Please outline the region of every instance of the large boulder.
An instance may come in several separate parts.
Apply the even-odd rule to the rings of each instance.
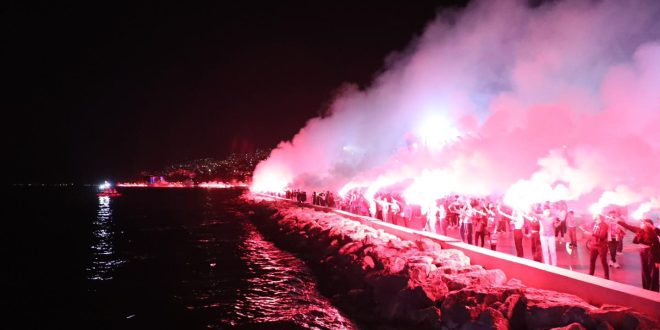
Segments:
[[[528,301],[527,306],[528,313],[526,322],[529,328],[548,328],[559,327],[576,322],[580,323],[588,328],[592,328],[596,326],[595,320],[589,316],[590,312],[597,308],[585,302],[586,301],[574,295],[547,290],[543,290],[531,288],[525,288],[525,295]]]
[[[526,323],[527,298],[521,293],[517,294],[513,294],[507,297],[503,305],[501,305],[500,309],[503,314],[509,321],[509,323],[512,329],[526,329]]]
[[[418,286],[422,289],[429,299],[435,303],[442,302],[450,290],[440,274],[436,272],[431,272],[424,281],[416,282],[410,282],[408,286]]]
[[[376,268],[376,265],[372,257],[368,255],[367,255],[363,257],[362,261],[361,268],[366,271],[371,270]]]
[[[355,254],[357,254],[363,247],[363,245],[361,241],[355,241],[347,243],[339,249],[338,253],[342,255]]]
[[[502,330],[506,330],[510,329],[508,320],[504,317],[502,313],[496,309],[489,307],[487,307],[480,313],[476,321],[471,323],[475,326],[475,329],[483,329]]]
[[[404,257],[408,263],[418,263],[433,264],[434,258],[431,256],[418,253],[414,254],[408,254]]]
[[[405,274],[390,274],[383,271],[381,272],[373,272],[368,274],[365,279],[366,285],[373,294],[373,301],[377,304],[385,303],[393,297],[400,291],[407,287],[409,279]]]
[[[378,306],[379,313],[384,319],[405,324],[419,318],[417,314],[422,310],[433,306],[433,301],[431,301],[420,287],[410,288],[405,287],[387,300],[382,303]]]
[[[362,315],[361,319],[371,322],[377,321],[373,311],[373,303],[371,294],[368,290],[362,289],[352,289],[345,292],[335,294],[332,298],[333,303],[351,314]]]
[[[452,274],[443,274],[443,277],[450,290],[459,290],[467,287],[478,286],[496,286],[503,285],[506,281],[506,276],[500,269],[487,270],[484,269],[480,270],[476,270],[471,272]]]
[[[466,273],[475,271],[480,270],[484,270],[483,266],[477,265],[471,265],[455,267],[448,266],[444,265],[446,266],[440,266],[436,267],[437,271],[443,274],[453,274]]]
[[[471,320],[471,312],[473,307],[470,306],[468,298],[465,291],[460,290],[458,291],[453,291],[447,294],[441,305],[442,315],[442,321],[445,326],[450,329],[455,329]]]
[[[435,270],[435,265],[427,263],[420,262],[416,263],[407,263],[406,268],[409,276],[412,281],[420,283],[425,282],[428,276],[431,272]]]
[[[593,309],[589,311],[589,317],[598,322],[605,322],[617,329],[657,329],[658,324],[646,316],[632,310],[631,308],[627,307],[612,305],[604,305],[597,309]]]
[[[437,251],[433,254],[434,258],[434,263],[438,266],[461,267],[470,265],[470,259],[462,252],[458,250],[454,249],[446,249]]]
[[[383,267],[386,272],[390,274],[397,274],[402,272],[406,267],[406,263],[404,259],[400,257],[396,256],[395,256],[385,259],[381,259],[379,260],[383,263]]]
[[[563,327],[558,327],[550,329],[551,330],[586,330],[586,328],[579,323],[575,322]]]
[[[442,320],[442,314],[441,309],[434,306],[431,306],[426,308],[418,310],[411,315],[410,323],[414,325],[423,329],[439,329],[443,327]]]
[[[425,238],[420,239],[415,241],[416,246],[420,251],[431,252],[436,252],[442,250],[441,245],[431,240],[426,238]]]

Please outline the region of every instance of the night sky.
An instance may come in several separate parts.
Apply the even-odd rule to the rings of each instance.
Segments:
[[[228,153],[275,147],[279,141],[290,139],[307,121],[325,109],[344,82],[367,86],[383,67],[388,55],[403,50],[435,15],[439,8],[464,6],[463,1],[367,2],[342,2],[287,5],[276,2],[267,5],[246,3],[164,4],[159,2],[121,5],[114,2],[90,2],[86,4],[65,5],[59,2],[30,3],[16,2],[5,5],[0,15],[4,60],[3,120],[10,151],[5,153],[12,183],[43,182],[51,183],[62,182],[93,183],[99,180],[133,177],[143,170],[154,170],[170,164],[205,157],[224,158]]]

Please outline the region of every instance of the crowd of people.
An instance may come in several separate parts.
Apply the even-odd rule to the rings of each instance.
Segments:
[[[523,238],[528,238],[531,244],[532,260],[551,265],[557,266],[557,247],[565,245],[570,254],[578,248],[577,232],[580,228],[582,236],[587,237],[586,244],[589,254],[589,274],[594,275],[597,261],[602,265],[604,278],[609,279],[609,267],[620,268],[617,258],[623,251],[623,241],[626,229],[634,233],[633,243],[647,246],[639,250],[642,267],[642,284],[645,289],[659,291],[660,245],[660,229],[655,227],[651,219],[645,219],[639,227],[628,224],[623,213],[613,208],[604,214],[598,214],[580,224],[574,210],[569,209],[565,201],[539,203],[526,210],[507,206],[501,200],[454,195],[439,199],[427,206],[406,203],[403,197],[396,193],[377,193],[371,198],[366,198],[364,190],[354,189],[342,196],[333,194],[329,191],[312,193],[312,204],[336,208],[355,214],[373,217],[386,222],[410,228],[413,222],[423,224],[422,230],[447,236],[450,229],[458,229],[460,238],[463,242],[496,250],[498,241],[502,234],[512,233],[517,257],[524,257]],[[283,197],[306,203],[306,192],[298,190],[287,191]]]

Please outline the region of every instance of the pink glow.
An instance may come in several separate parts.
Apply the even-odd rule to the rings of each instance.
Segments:
[[[247,184],[243,183],[229,183],[212,181],[210,182],[203,182],[198,184],[197,186],[202,188],[215,189],[220,189],[238,187],[247,187]]]
[[[198,187],[205,188],[227,188],[232,187],[232,185],[224,183],[225,182],[204,182],[198,184]]]
[[[198,184],[198,187],[205,188],[227,188],[232,187],[232,185],[221,182],[206,182]]]
[[[441,13],[407,49],[393,58],[369,88],[361,89],[347,84],[327,110],[327,116],[312,119],[289,141],[283,141],[255,171],[251,189],[258,191],[281,191],[287,187],[312,191],[331,189],[344,194],[352,188],[363,187],[371,204],[375,192],[389,190],[401,191],[409,202],[424,204],[450,194],[474,196],[502,196],[507,204],[523,210],[538,202],[565,200],[584,211],[599,212],[612,204],[636,210],[652,200],[660,200],[660,21],[660,2],[651,0],[605,1],[558,1],[530,9],[521,1],[476,1],[461,13]],[[660,208],[657,202],[644,207],[645,213]]]
[[[115,184],[119,187],[148,187],[148,184],[143,182],[122,182]]]
[[[188,184],[180,182],[172,182],[160,181],[151,185],[151,187],[160,188],[187,188],[193,186],[190,184]]]

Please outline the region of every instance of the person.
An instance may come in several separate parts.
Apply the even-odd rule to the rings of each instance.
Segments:
[[[324,192],[319,192],[317,195],[317,205],[323,206],[327,206],[326,201],[326,196]]]
[[[390,203],[389,197],[385,197],[381,200],[382,206],[382,211],[383,221],[387,223],[391,223],[391,210],[390,212],[391,205],[391,201]]]
[[[621,230],[620,226],[617,224],[615,214],[617,213],[613,210],[608,213],[607,219],[609,220],[608,243],[608,247],[610,254],[610,260],[608,261],[608,265],[615,268],[620,268],[620,264],[618,263],[616,258],[617,254],[616,255],[616,250],[618,246],[618,241],[617,241],[619,234]]]
[[[433,205],[431,205],[426,211],[425,216],[426,214],[426,223],[423,229],[423,231],[427,231],[433,233],[437,233],[437,221],[438,211],[439,213],[437,206]]]
[[[369,216],[370,214],[369,208],[369,204],[367,200],[365,198],[361,197],[357,200],[358,206],[358,214],[360,215]]]
[[[402,216],[400,214],[402,210],[400,203],[397,199],[393,197],[391,200],[392,202],[389,208],[391,213],[390,220],[391,218],[391,223],[396,224],[394,225],[399,224],[399,223],[398,219]]]
[[[551,214],[551,210],[548,208],[544,208],[541,216],[540,217],[540,241],[544,263],[555,266],[557,265],[556,244],[556,233],[555,229],[561,225],[560,221],[555,215]]]
[[[525,224],[525,218],[524,213],[520,210],[515,207],[510,215],[503,211],[498,204],[498,213],[507,218],[513,221],[514,231],[513,229],[514,236],[514,240],[516,251],[516,256],[523,258],[524,254],[522,242],[523,238],[523,233],[522,231]]]
[[[543,262],[543,257],[541,243],[540,235],[540,231],[541,225],[538,216],[532,216],[529,223],[530,227],[530,232],[527,236],[530,238],[531,248],[533,260],[539,262]]]
[[[495,210],[495,206],[491,203],[488,204],[487,211],[488,215],[487,220],[487,234],[489,238],[490,246],[491,250],[495,251],[496,250],[499,233],[500,232],[499,227],[500,222],[496,215]]]
[[[618,255],[622,255],[623,253],[623,240],[625,236],[625,231],[623,227],[624,226],[618,225],[618,229],[616,235],[617,244],[616,247],[616,254]],[[620,221],[626,222],[625,221],[621,213],[622,212],[613,212],[613,221],[617,223]]]
[[[608,247],[607,243],[608,231],[609,229],[607,224],[604,220],[604,216],[600,215],[595,216],[594,226],[591,232],[591,240],[590,263],[589,274],[594,276],[596,259],[600,256],[600,258],[604,273],[604,278],[609,280],[609,269],[607,263],[607,253]]]
[[[403,225],[405,227],[409,227],[410,222],[411,223],[413,211],[412,205],[406,202],[402,210],[402,215],[401,219],[403,223],[399,225]]]
[[[453,198],[449,203],[447,209],[448,209],[449,227],[451,229],[458,227],[461,212],[463,208],[463,207],[462,203],[461,203],[458,195],[457,195],[453,197]]]
[[[571,246],[571,251],[576,248],[577,248],[577,220],[572,209],[567,213],[566,220],[567,229],[569,236],[570,241],[569,243],[570,248]]]
[[[556,208],[556,216],[558,224],[555,227],[554,233],[555,235],[555,240],[559,239],[560,244],[564,244],[564,236],[567,230],[566,220],[567,216],[567,210],[566,203],[562,201],[557,203]]]
[[[447,234],[448,222],[448,215],[447,210],[446,210],[444,201],[440,200],[436,200],[436,204],[438,211],[438,220],[440,224],[441,234],[446,236]]]
[[[459,231],[462,240],[464,243],[467,239],[468,244],[472,244],[473,226],[472,220],[472,216],[473,212],[471,208],[465,206],[461,212],[460,216]],[[469,203],[473,203],[470,200]]]
[[[373,215],[371,216],[382,221],[383,219],[383,207],[382,202],[380,199],[380,197],[376,197],[374,200],[374,205],[373,205],[375,210]]]
[[[660,241],[658,241],[658,236],[660,236],[660,229],[653,226],[653,221],[650,219],[644,219],[641,223],[641,227],[632,226],[622,221],[618,221],[618,224],[636,234],[632,243],[646,245],[646,247],[640,250],[640,259],[642,267],[642,284],[643,288],[651,291],[660,292],[660,278],[659,274],[660,262]]]
[[[500,203],[498,202],[496,206],[492,207],[496,215],[496,219],[498,219],[499,229],[498,227],[498,232],[507,234],[507,233],[511,231],[511,226],[510,219],[506,217],[501,215],[501,213],[495,211],[499,209],[500,207]]]
[[[472,217],[474,225],[475,231],[475,238],[474,236],[475,245],[479,246],[484,247],[485,243],[485,239],[487,223],[487,214],[485,210],[477,200],[474,200],[472,207]],[[481,245],[479,245],[479,239],[481,239]]]

